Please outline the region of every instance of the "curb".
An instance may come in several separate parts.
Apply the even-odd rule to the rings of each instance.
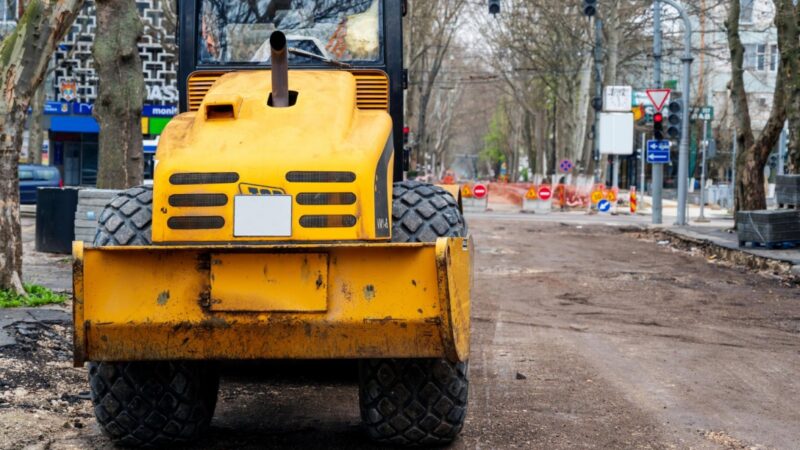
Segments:
[[[673,230],[663,228],[651,230],[656,235],[660,234],[669,240],[679,248],[694,247],[700,249],[706,257],[712,257],[757,271],[767,271],[779,276],[787,278],[793,282],[800,282],[800,265],[796,265],[789,261],[755,254],[746,250],[724,246],[709,239],[692,237]]]

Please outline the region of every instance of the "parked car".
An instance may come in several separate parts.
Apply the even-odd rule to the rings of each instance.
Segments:
[[[50,166],[21,164],[19,168],[20,194],[20,202],[24,204],[35,204],[37,200],[37,189],[40,187],[63,187],[63,182],[60,173],[57,168]]]

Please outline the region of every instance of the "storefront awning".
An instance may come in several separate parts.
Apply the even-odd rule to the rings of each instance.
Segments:
[[[50,119],[50,132],[93,133],[99,133],[99,125],[93,117],[89,116],[52,116]]]

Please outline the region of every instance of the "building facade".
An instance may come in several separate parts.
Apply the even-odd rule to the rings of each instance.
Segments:
[[[93,65],[92,49],[95,35],[95,6],[93,0],[87,0],[66,38],[60,44],[53,57],[49,71],[44,83],[45,96],[44,115],[39,119],[46,132],[42,153],[42,163],[57,167],[61,172],[65,184],[91,186],[96,183],[98,163],[98,139],[99,127],[92,114],[97,92],[97,78]],[[153,157],[159,135],[172,117],[177,114],[178,95],[177,82],[177,47],[175,39],[175,3],[170,0],[136,0],[144,28],[144,34],[139,44],[147,95],[143,110],[142,131],[145,147],[145,178],[152,177]],[[5,0],[5,21],[0,24],[0,32],[11,30],[20,14],[19,0]],[[38,149],[27,149],[23,153],[34,152]]]

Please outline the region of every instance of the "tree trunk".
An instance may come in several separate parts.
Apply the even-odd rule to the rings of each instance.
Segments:
[[[30,0],[14,31],[7,35],[0,47],[0,84],[2,91],[0,98],[0,242],[4,243],[0,249],[0,288],[13,290],[24,295],[22,283],[22,247],[19,210],[18,164],[27,111],[34,93],[42,81],[55,48],[69,30],[74,19],[83,4],[83,0]]]
[[[141,127],[141,114],[145,92],[141,61],[137,45],[143,31],[143,26],[134,0],[96,0],[97,25],[93,52],[94,62],[98,77],[98,94],[94,109],[94,114],[100,126],[99,147],[98,187],[105,189],[123,189],[141,184],[143,180],[143,147]]]
[[[782,55],[778,70],[771,114],[759,138],[755,140],[752,128],[743,75],[744,50],[739,33],[740,0],[732,0],[726,24],[732,65],[731,95],[734,108],[734,116],[736,123],[738,148],[743,149],[737,158],[737,174],[735,211],[766,209],[766,199],[763,172],[769,156],[779,139],[786,117],[786,101],[784,87],[786,83],[787,66],[783,63],[786,55]],[[786,48],[787,29],[776,14],[776,23],[778,34],[778,43],[783,52]]]
[[[793,0],[775,0],[776,6],[776,24],[785,30],[786,35],[784,47],[780,49],[781,58],[786,68],[786,105],[789,130],[788,156],[787,160],[789,173],[800,174],[800,31],[797,25],[800,20],[800,14]]]
[[[44,125],[44,105],[46,100],[45,95],[45,84],[43,81],[36,90],[33,97],[31,108],[30,124],[29,129],[29,160],[34,164],[42,164],[42,150],[44,138],[46,131]]]
[[[22,131],[26,117],[25,110],[17,104],[4,114],[0,120],[2,124],[0,140],[0,203],[2,207],[0,215],[0,242],[4,243],[0,255],[0,287],[13,290],[19,294],[25,293],[22,283],[22,251],[21,230],[19,212],[19,177],[18,172],[19,150],[22,144]]]
[[[528,159],[528,173],[530,178],[536,171],[536,148],[534,142],[534,138],[533,127],[535,118],[528,110],[524,110],[523,115],[523,136],[526,152]]]

